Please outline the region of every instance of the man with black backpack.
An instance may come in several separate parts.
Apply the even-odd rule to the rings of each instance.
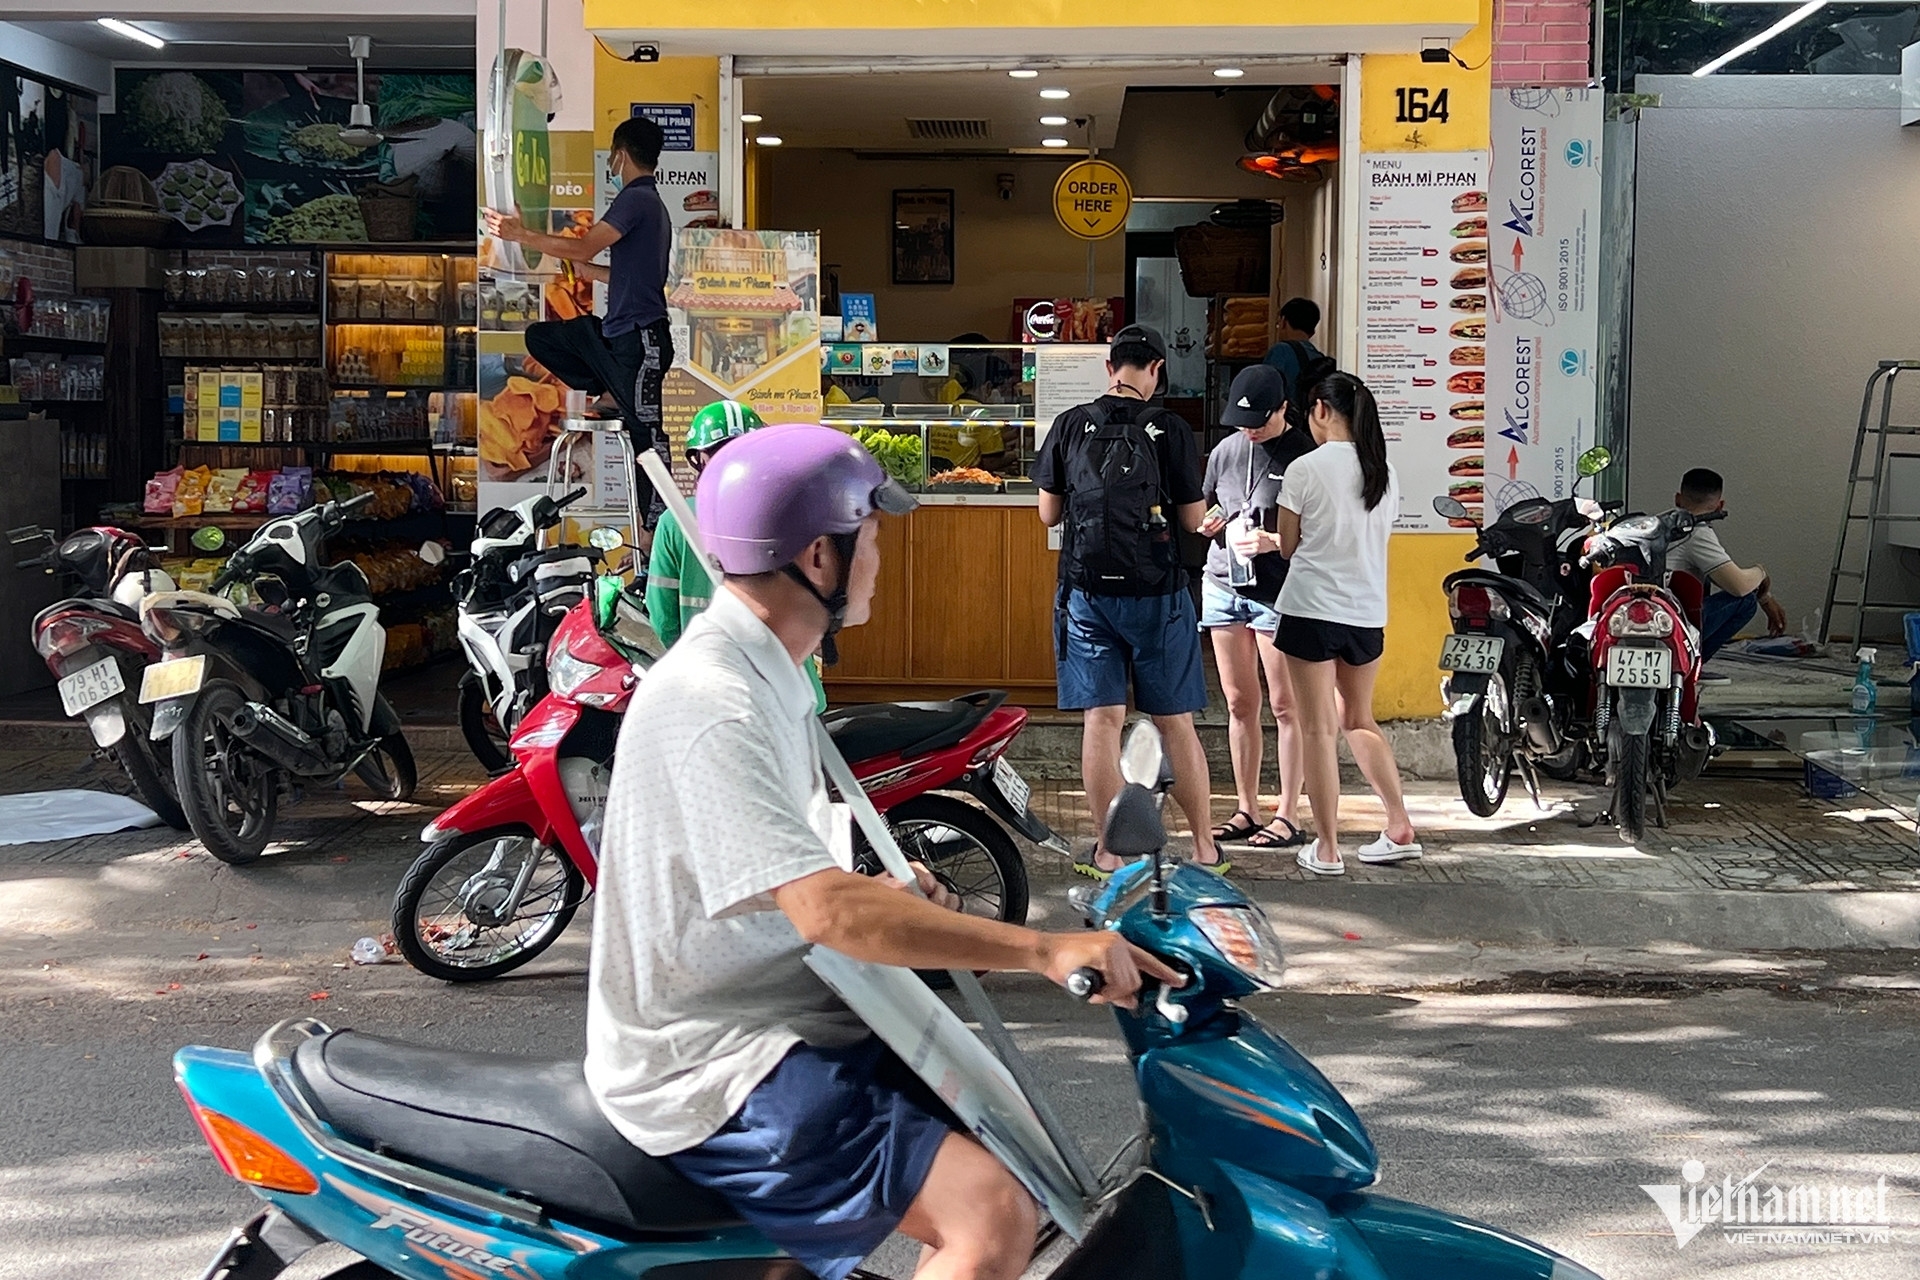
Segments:
[[[1331,371],[1334,363],[1314,346],[1312,338],[1321,320],[1321,307],[1310,298],[1296,296],[1281,305],[1274,333],[1276,340],[1263,359],[1265,364],[1278,370],[1290,386],[1302,391],[1319,379],[1315,373]],[[1305,426],[1303,416],[1297,425]]]
[[[1175,778],[1174,796],[1193,830],[1195,861],[1209,867],[1220,865],[1211,832],[1209,769],[1192,717],[1208,699],[1189,573],[1181,561],[1177,530],[1197,531],[1205,518],[1200,457],[1192,431],[1183,419],[1153,402],[1164,389],[1166,341],[1155,329],[1136,323],[1115,334],[1107,364],[1111,387],[1104,396],[1059,415],[1049,430],[1034,469],[1041,521],[1048,527],[1064,524],[1054,633],[1060,708],[1085,711],[1082,764],[1086,794],[1097,823],[1122,787],[1119,758],[1130,684],[1134,702],[1160,729]],[[1098,848],[1076,871],[1104,881],[1121,863]]]

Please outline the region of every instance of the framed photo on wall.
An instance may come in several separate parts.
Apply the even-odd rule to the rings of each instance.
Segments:
[[[954,284],[954,189],[895,189],[892,194],[892,284]]]

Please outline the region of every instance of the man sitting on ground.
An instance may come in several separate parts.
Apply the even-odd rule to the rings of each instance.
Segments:
[[[1788,625],[1784,609],[1771,594],[1770,577],[1763,566],[1740,567],[1724,549],[1713,524],[1699,524],[1687,538],[1673,546],[1668,555],[1669,571],[1690,573],[1707,585],[1708,592],[1702,608],[1702,660],[1710,658],[1751,621],[1757,610],[1766,612],[1769,636],[1783,635]],[[1674,500],[1676,507],[1699,517],[1725,509],[1722,475],[1704,467],[1686,471]]]

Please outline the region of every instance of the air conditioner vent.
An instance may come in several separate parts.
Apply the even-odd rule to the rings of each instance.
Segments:
[[[931,141],[983,141],[990,138],[990,122],[985,119],[932,119],[910,118],[906,121],[910,137],[916,140]]]

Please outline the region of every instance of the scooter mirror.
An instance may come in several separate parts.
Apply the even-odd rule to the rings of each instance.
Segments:
[[[1438,496],[1433,499],[1433,508],[1437,514],[1448,519],[1464,519],[1468,517],[1467,508],[1460,501],[1448,496]]]
[[[1577,473],[1583,477],[1592,477],[1607,469],[1613,460],[1610,450],[1600,446],[1595,446],[1578,457],[1576,464]]]
[[[437,566],[445,562],[447,558],[447,549],[443,544],[437,541],[430,540],[423,543],[417,552],[418,557],[427,564]]]
[[[590,545],[604,553],[614,551],[626,544],[620,530],[611,527],[601,526],[593,529],[589,532],[588,539]]]
[[[226,545],[227,539],[223,530],[214,526],[206,526],[195,531],[191,536],[190,541],[193,547],[204,552],[217,552]]]
[[[1161,817],[1159,801],[1146,786],[1130,782],[1116,798],[1108,812],[1102,843],[1108,852],[1125,859],[1156,855],[1165,845],[1167,837]]]
[[[1165,760],[1161,736],[1150,720],[1141,719],[1129,733],[1122,751],[1121,770],[1123,778],[1128,782],[1144,788],[1154,788],[1159,784]]]

